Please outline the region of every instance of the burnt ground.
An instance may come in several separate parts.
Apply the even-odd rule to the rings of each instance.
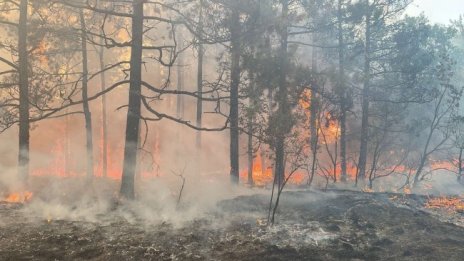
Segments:
[[[274,227],[266,227],[260,218],[266,217],[269,195],[241,196],[237,198],[220,202],[217,209],[201,218],[186,222],[179,226],[166,223],[149,224],[142,220],[128,219],[117,210],[110,211],[97,222],[88,222],[73,220],[48,220],[30,216],[24,210],[28,206],[0,203],[0,260],[464,260],[464,227],[444,221],[459,222],[463,220],[463,213],[432,213],[422,208],[426,197],[411,195],[407,196],[382,193],[364,193],[344,191],[324,193],[318,192],[292,191],[284,194]]]

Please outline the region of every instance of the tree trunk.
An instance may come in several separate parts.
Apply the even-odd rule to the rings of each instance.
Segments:
[[[230,111],[229,115],[230,127],[230,169],[231,181],[237,185],[239,181],[239,109],[239,104],[238,97],[240,78],[240,57],[241,53],[240,46],[240,18],[238,10],[234,9],[232,16],[231,35],[231,75],[230,98]]]
[[[427,157],[425,156],[421,156],[421,159],[418,167],[414,176],[413,188],[417,188],[419,185],[421,178],[420,179],[423,170],[427,161]]]
[[[255,92],[256,92],[255,87],[254,73],[251,70],[249,73],[251,78],[250,87],[249,108],[248,115],[248,144],[247,148],[248,162],[248,183],[251,187],[252,186],[254,185],[253,176],[254,154],[253,141],[253,135],[254,115],[255,111],[254,110],[254,103],[257,102]]]
[[[203,43],[202,45],[201,40],[199,40],[198,49],[198,53],[197,76],[197,90],[199,98],[197,100],[196,124],[196,126],[201,129],[202,125],[202,115],[203,111],[202,106],[202,98],[201,100],[203,89],[203,68],[204,50]],[[201,34],[203,30],[203,2],[204,1],[200,0],[200,12],[198,29],[198,33]],[[196,146],[198,149],[201,148],[201,131],[197,131],[196,136]]]
[[[248,118],[248,152],[247,150],[248,158],[248,183],[251,187],[252,186],[254,185],[253,176],[253,162],[254,158],[253,149],[253,134],[252,136],[253,128],[253,124],[254,120],[252,114],[251,116],[251,112]]]
[[[65,175],[69,176],[71,172],[71,151],[70,132],[71,129],[70,124],[70,115],[66,115],[65,118],[65,125],[64,150],[64,158],[65,164],[64,168],[65,172]],[[66,114],[69,113],[68,107],[65,111]]]
[[[337,179],[337,174],[338,156],[338,141],[339,140],[335,139],[334,149],[333,170],[333,180],[335,184],[338,180]]]
[[[264,148],[262,146],[264,145],[262,145],[259,152],[260,153],[261,163],[261,174],[264,178],[267,168],[266,164],[266,160],[265,158],[266,156]]]
[[[182,66],[183,66],[184,60],[183,53],[178,54],[177,73],[177,91],[183,91],[184,87],[184,74]],[[177,118],[183,118],[184,116],[184,96],[182,95],[177,95],[176,100],[176,114]],[[178,41],[182,44],[182,37],[179,37]]]
[[[184,64],[184,55],[181,51],[177,58],[177,91],[180,92],[184,90],[184,72],[183,68]],[[180,119],[184,118],[184,95],[176,95],[176,118]],[[178,144],[182,144],[183,140],[181,134],[181,128],[176,128],[176,139]],[[180,158],[184,157],[183,150],[180,146],[176,146],[176,157],[180,157]],[[183,44],[183,40],[182,33],[179,33],[178,39],[179,49],[184,48]],[[180,196],[179,199],[180,201]]]
[[[18,172],[22,182],[26,182],[29,175],[29,157],[30,139],[29,104],[28,60],[27,39],[28,0],[20,0],[20,12],[18,32],[18,44],[19,66],[19,99],[20,103],[19,112],[19,143],[18,166]]]
[[[137,159],[137,147],[139,138],[139,134],[141,107],[141,77],[142,55],[143,25],[143,6],[144,0],[133,0],[132,33],[132,40],[130,64],[130,75],[129,98],[128,110],[126,124],[124,156],[122,179],[120,194],[123,197],[127,199],[135,199],[134,185]]]
[[[420,162],[416,172],[414,178],[413,188],[417,188],[421,179],[421,175],[430,155],[439,148],[437,147],[433,148],[429,150],[429,147],[431,144],[434,133],[440,125],[441,120],[445,114],[441,114],[440,111],[441,105],[446,95],[447,89],[444,89],[441,93],[436,104],[432,121],[430,125],[429,131],[424,148],[422,153]],[[445,142],[447,138],[446,138],[441,142]]]
[[[88,65],[87,44],[87,40],[85,19],[84,14],[82,8],[80,11],[81,35],[81,41],[82,63],[82,90],[83,108],[85,120],[86,140],[86,174],[89,179],[94,176],[93,147],[93,141],[91,113],[89,108],[88,95]]]
[[[281,67],[279,79],[279,87],[277,96],[278,106],[277,114],[279,123],[278,122],[276,137],[275,148],[276,154],[275,173],[279,190],[283,185],[285,174],[285,136],[290,127],[290,112],[288,102],[287,78],[288,60],[287,62],[288,42],[288,24],[289,0],[281,0],[282,8],[282,21],[280,36],[281,37],[280,44],[280,59]]]
[[[458,175],[457,180],[460,184],[462,180],[463,164],[462,166],[463,162],[463,154],[464,148],[460,148],[459,152],[458,165]]]
[[[107,116],[107,105],[106,94],[103,94],[102,97],[101,109],[102,115],[102,176],[107,178],[108,172],[108,139]],[[100,69],[103,70],[105,66],[104,63],[104,47],[101,47],[99,54]],[[106,87],[106,79],[105,72],[102,72],[100,77],[101,83],[101,91],[104,91]]]
[[[376,171],[376,167],[378,160],[380,152],[380,142],[382,141],[378,141],[374,150],[373,157],[372,165],[370,169],[368,178],[369,184],[369,189],[373,189],[373,184],[376,174],[375,176]]]
[[[358,165],[358,178],[362,183],[365,178],[366,167],[367,157],[368,138],[369,132],[368,133],[369,108],[370,70],[370,40],[371,42],[370,7],[369,0],[365,0],[367,11],[366,9],[365,33],[364,68],[364,81],[362,95],[362,118],[360,150]]]
[[[346,183],[347,179],[347,172],[346,149],[346,120],[347,106],[346,104],[347,94],[345,82],[345,67],[344,44],[343,27],[342,12],[343,0],[338,0],[338,29],[339,51],[339,78],[340,97],[340,107],[341,111],[340,120],[340,147],[341,169],[341,181]]]
[[[310,144],[312,156],[311,167],[311,171],[310,176],[308,182],[308,186],[311,186],[315,175],[317,163],[318,145],[318,138],[319,140],[318,131],[318,101],[314,85],[311,91],[310,104],[310,133],[311,135]],[[315,46],[312,49],[312,69],[314,73],[317,73],[317,52]],[[315,39],[313,39],[313,43],[316,43]],[[315,34],[313,37],[315,38]]]

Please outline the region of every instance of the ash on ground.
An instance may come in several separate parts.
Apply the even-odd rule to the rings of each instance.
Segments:
[[[167,222],[148,223],[143,219],[133,215],[129,218],[127,212],[112,208],[100,216],[100,220],[90,221],[67,219],[58,220],[32,216],[26,205],[0,203],[0,260],[228,260],[461,260],[464,255],[464,227],[459,226],[463,213],[442,213],[424,208],[426,197],[411,195],[406,196],[387,193],[367,193],[344,191],[321,192],[291,191],[283,193],[275,225],[270,227],[264,224],[269,204],[269,195],[249,195],[219,202],[216,209],[181,225],[174,225]],[[182,216],[182,210],[177,214]]]

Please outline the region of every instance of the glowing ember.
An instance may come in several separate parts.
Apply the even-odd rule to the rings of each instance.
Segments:
[[[21,203],[28,202],[32,197],[33,193],[31,192],[26,191],[26,192],[13,193],[8,195],[3,201],[5,202],[12,203]]]
[[[440,198],[435,198],[429,199],[427,203],[425,205],[426,208],[433,209],[444,209],[451,212],[463,212],[464,210],[464,199],[459,197],[438,197]]]

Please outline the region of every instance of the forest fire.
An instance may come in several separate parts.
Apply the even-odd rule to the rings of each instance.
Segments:
[[[461,260],[464,255],[464,113],[461,109],[464,93],[464,17],[446,16],[448,23],[429,20],[427,10],[417,16],[407,10],[418,0],[312,1],[202,0],[180,1],[131,1],[7,0],[0,3],[0,219],[0,260],[334,260]]]

